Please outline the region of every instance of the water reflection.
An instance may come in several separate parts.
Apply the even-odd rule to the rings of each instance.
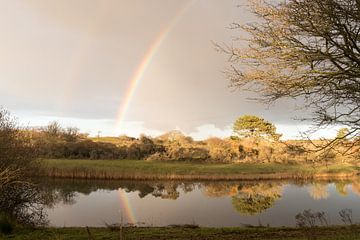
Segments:
[[[232,204],[235,210],[242,214],[247,215],[254,215],[260,213],[269,208],[273,205],[275,201],[281,197],[283,183],[279,182],[253,182],[249,183],[207,183],[203,184],[203,191],[206,196],[211,197],[219,197],[230,196]]]
[[[360,180],[358,181],[354,181],[352,184],[352,191],[358,195],[359,197],[360,195]]]
[[[343,196],[347,196],[348,194],[348,190],[347,192],[346,185],[347,185],[346,182],[337,182],[335,183],[336,189],[336,190],[339,194],[339,195]]]
[[[257,183],[259,184],[249,185],[249,184],[241,186],[240,184],[238,187],[238,193],[232,197],[232,204],[235,209],[240,213],[246,215],[254,215],[262,212],[269,208],[271,208],[276,201],[281,198],[282,185],[273,183]]]
[[[327,184],[325,183],[315,183],[310,186],[309,192],[312,198],[316,200],[325,199],[326,199],[330,196],[329,195],[327,188]],[[338,190],[337,187],[336,190]]]
[[[138,193],[139,198],[144,198],[149,195],[157,198],[175,200],[180,196],[180,191],[185,193],[193,191],[198,184],[199,183],[192,183],[170,182],[171,181],[162,182],[129,181],[99,181],[77,180],[55,179],[46,179],[46,181],[41,181],[39,184],[44,192],[48,192],[49,198],[48,206],[53,207],[57,204],[62,203],[71,205],[76,203],[76,199],[79,194],[89,195],[93,192],[100,190],[98,189],[112,191],[121,189],[128,193],[134,192]]]
[[[243,224],[253,224],[264,218],[271,225],[293,225],[295,215],[305,209],[310,209],[334,212],[333,216],[344,207],[353,209],[356,214],[360,192],[360,180],[355,180],[331,182],[326,181],[320,182],[267,181],[237,182],[185,182],[167,181],[163,182],[139,181],[95,181],[73,180],[46,180],[41,184],[42,190],[50,196],[47,204],[50,222],[55,225],[59,225],[59,213],[68,225],[82,226],[82,219],[86,218],[88,225],[100,226],[104,224],[97,220],[91,221],[87,218],[97,219],[99,215],[83,214],[89,207],[96,208],[96,212],[104,219],[117,220],[118,216],[110,214],[121,211],[123,203],[116,200],[114,194],[121,191],[126,195],[133,215],[137,215],[137,220],[147,221],[154,225],[165,225],[175,223],[189,223],[190,219],[195,219],[199,225],[220,226],[237,226]],[[73,211],[78,211],[85,216],[77,216],[77,220],[72,220]],[[63,213],[68,210],[68,215]],[[154,219],[160,219],[157,223]]]

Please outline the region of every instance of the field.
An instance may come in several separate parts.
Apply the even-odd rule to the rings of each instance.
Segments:
[[[350,239],[348,240],[360,239],[360,226],[356,225],[355,226],[333,227],[319,227],[303,229],[299,228],[266,228],[262,227],[234,228],[197,228],[175,227],[167,227],[159,228],[153,227],[147,228],[143,227],[139,228],[124,228],[121,237],[119,231],[112,231],[106,228],[89,228],[90,236],[85,228],[51,228],[32,230],[25,229],[16,231],[16,234],[5,237],[2,239],[25,240],[34,240],[38,239],[45,240],[51,240],[55,239],[60,240],[84,240],[91,239],[95,240],[114,239],[146,239],[150,240],[165,239],[212,239],[216,240],[229,239],[251,239],[255,240],[266,239],[301,240],[299,239],[336,240]]]
[[[349,178],[358,174],[360,168],[356,166],[345,164],[341,164],[326,166],[317,166],[301,164],[286,164],[266,163],[258,164],[252,163],[230,164],[211,164],[183,162],[149,162],[141,160],[85,160],[63,159],[42,159],[41,162],[44,166],[44,170],[41,175],[49,177],[75,178],[92,179],[134,179],[141,180],[164,180],[168,179],[175,180],[237,180],[294,179],[335,179]]]

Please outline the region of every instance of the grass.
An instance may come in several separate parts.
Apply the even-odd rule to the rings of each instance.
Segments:
[[[254,240],[267,239],[281,239],[285,240],[289,239],[294,240],[306,239],[310,239],[327,240],[360,239],[360,225],[353,226],[317,227],[312,229],[290,228],[266,228],[262,227],[242,228],[196,228],[174,227],[136,227],[124,228],[122,238],[127,240],[136,239],[152,240],[159,239],[212,239],[216,240],[231,239],[250,239]],[[14,234],[0,239],[27,240],[34,240],[38,239],[45,240],[84,240],[91,239],[95,240],[112,239],[120,239],[118,231],[111,231],[106,228],[89,228],[91,236],[89,236],[85,228],[45,228],[36,230],[23,229],[17,230]]]
[[[60,159],[42,159],[41,161],[45,168],[43,172],[45,176],[52,177],[95,179],[127,179],[150,180],[164,180],[168,179],[175,180],[239,180],[282,179],[317,179],[350,178],[358,173],[360,167],[344,164],[325,166],[318,166],[315,168],[311,165],[304,165],[265,163],[258,164],[254,163],[230,164],[212,164],[179,162],[149,162],[142,160],[82,160]]]

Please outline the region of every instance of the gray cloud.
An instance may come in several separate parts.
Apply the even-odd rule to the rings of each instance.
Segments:
[[[0,29],[2,36],[0,47],[0,101],[3,106],[18,112],[25,111],[29,114],[89,119],[115,119],[120,105],[124,98],[130,79],[151,43],[173,18],[186,2],[177,0],[160,0],[152,1],[142,0],[122,1],[66,0],[58,1],[36,0],[11,1],[1,0],[0,5]],[[222,72],[226,66],[226,57],[215,51],[212,42],[228,42],[240,33],[225,28],[233,21],[254,21],[245,8],[235,7],[245,2],[241,0],[189,0],[194,2],[192,6],[178,21],[156,53],[142,79],[135,93],[126,116],[126,121],[142,122],[147,129],[168,130],[178,127],[189,132],[194,131],[201,125],[212,124],[222,129],[228,126],[241,114],[253,114],[260,115],[276,123],[297,124],[291,119],[300,113],[293,110],[296,102],[282,101],[268,109],[263,105],[247,100],[249,93],[234,91],[228,88],[228,82]]]

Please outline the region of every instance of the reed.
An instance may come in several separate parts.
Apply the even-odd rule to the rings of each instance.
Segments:
[[[140,180],[264,180],[287,179],[346,179],[354,177],[359,173],[359,167],[344,164],[340,165],[323,166],[319,166],[315,168],[311,165],[278,164],[274,163],[258,164],[247,163],[239,164],[203,164],[183,162],[148,162],[140,160],[76,160],[54,159],[43,159],[44,170],[38,173],[43,176],[58,178],[102,179],[113,180],[117,179]]]

